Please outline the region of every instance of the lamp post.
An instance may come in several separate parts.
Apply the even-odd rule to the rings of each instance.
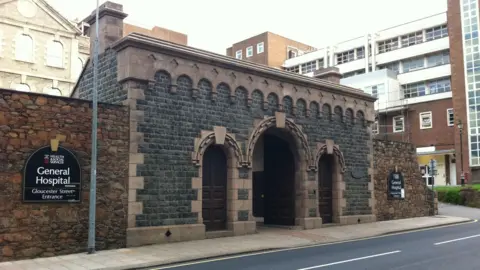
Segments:
[[[91,155],[91,168],[90,189],[89,212],[88,244],[87,250],[88,254],[95,254],[96,219],[96,183],[97,153],[97,128],[98,110],[97,106],[98,98],[98,56],[99,34],[99,0],[97,0],[96,6],[95,33],[93,67],[93,73],[92,114],[92,133],[91,138],[92,142]]]
[[[461,186],[464,186],[465,184],[465,180],[463,162],[463,125],[461,120],[458,120],[458,124],[457,126],[459,130],[460,136],[460,152],[461,170]]]

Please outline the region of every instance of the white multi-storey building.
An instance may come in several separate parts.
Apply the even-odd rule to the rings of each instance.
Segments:
[[[449,43],[446,12],[427,17],[389,28],[307,53],[303,53],[295,48],[288,48],[286,54],[291,57],[285,61],[283,66],[288,71],[314,77],[322,68],[335,67],[344,75],[340,83],[361,89],[378,98],[375,107],[377,114],[377,121],[373,127],[373,131],[384,136],[411,142],[418,146],[419,164],[426,165],[432,158],[437,161],[439,172],[435,179],[436,184],[455,184],[456,179],[454,155],[455,151],[454,132]],[[425,177],[431,184],[431,178]]]
[[[386,29],[311,52],[303,54],[301,52],[287,53],[292,56],[298,55],[286,60],[283,66],[286,70],[314,77],[314,70],[335,66],[344,75],[340,83],[360,88],[379,98],[377,105],[380,110],[400,105],[406,102],[399,102],[403,98],[408,99],[426,96],[446,91],[446,95],[410,100],[409,104],[419,102],[429,101],[433,99],[451,97],[449,78],[451,74],[449,62],[449,44],[446,12],[435,15]],[[393,73],[379,70],[390,69]]]

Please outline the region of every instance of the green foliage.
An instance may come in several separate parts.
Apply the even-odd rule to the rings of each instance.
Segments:
[[[453,204],[460,205],[464,205],[465,201],[463,197],[460,194],[460,190],[454,189],[450,189],[452,190],[443,191],[439,191],[438,200],[443,202]],[[443,193],[442,196],[440,196],[440,192],[441,193]],[[440,197],[441,197],[443,198],[441,199]]]
[[[466,185],[462,187],[463,186],[439,186],[435,187],[435,190],[439,192],[443,191],[445,191],[443,192],[452,190],[457,191],[459,192],[460,190],[468,188],[480,191],[480,184],[476,184],[474,185]]]

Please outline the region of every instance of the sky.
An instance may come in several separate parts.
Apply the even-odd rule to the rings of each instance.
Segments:
[[[194,47],[222,54],[234,43],[255,35],[268,31],[320,48],[364,35],[370,32],[387,28],[431,15],[447,11],[447,0],[288,0],[243,0],[239,1],[219,0],[112,0],[123,5],[124,11],[128,16],[125,22],[148,28],[155,25],[183,33],[188,35],[188,45]],[[85,19],[96,7],[96,0],[46,0],[56,9],[69,19]],[[101,0],[100,5],[105,1]]]

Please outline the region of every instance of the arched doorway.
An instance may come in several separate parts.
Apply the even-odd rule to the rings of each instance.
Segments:
[[[291,226],[295,225],[295,181],[296,169],[295,156],[292,151],[293,139],[284,130],[276,128],[270,128],[262,134],[255,146],[254,155],[253,188],[253,215],[257,218],[263,218],[264,225],[276,225]]]
[[[210,145],[206,150],[203,156],[202,177],[202,216],[206,231],[226,230],[227,214],[227,158],[222,146],[214,145]]]
[[[335,164],[334,155],[330,154],[324,154],[319,158],[318,171],[318,206],[321,219],[324,224],[333,222],[333,179],[334,169]]]

